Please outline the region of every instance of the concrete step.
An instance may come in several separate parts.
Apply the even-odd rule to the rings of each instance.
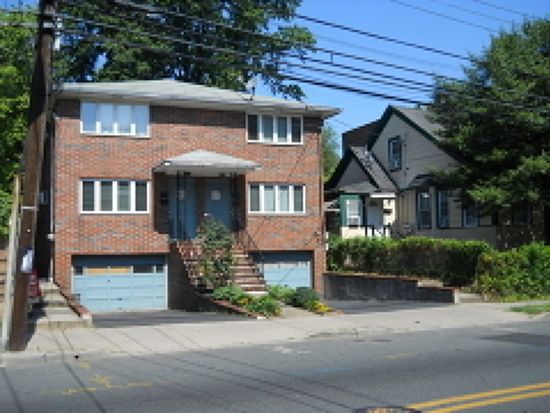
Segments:
[[[83,320],[68,307],[43,307],[37,306],[28,317],[28,327],[31,329],[62,329],[83,327],[87,327],[90,325],[84,320]]]
[[[458,295],[458,303],[479,303],[484,302],[483,297],[479,294],[461,292]]]

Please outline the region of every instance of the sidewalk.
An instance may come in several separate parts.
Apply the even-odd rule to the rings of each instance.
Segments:
[[[285,317],[266,320],[258,320],[235,317],[235,321],[206,321],[202,323],[177,323],[101,328],[76,328],[64,330],[38,330],[34,332],[25,351],[18,353],[0,353],[0,361],[7,362],[28,358],[55,359],[80,355],[86,353],[100,353],[106,355],[130,355],[159,354],[180,351],[189,351],[287,342],[323,337],[348,335],[359,336],[403,332],[486,326],[527,321],[536,319],[523,314],[509,311],[514,304],[479,303],[433,306],[400,305],[396,303],[378,303],[361,311],[357,302],[335,302],[336,306],[342,308],[353,308],[353,314],[334,314],[318,316],[298,311],[290,313]]]

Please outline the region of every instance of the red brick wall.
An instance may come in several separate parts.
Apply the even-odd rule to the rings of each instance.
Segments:
[[[264,215],[248,216],[247,227],[260,249],[272,251],[309,251],[314,253],[314,285],[322,292],[322,274],[324,268],[322,196],[319,134],[322,124],[320,119],[304,118],[304,146],[289,146],[250,144],[246,142],[245,113],[155,106],[151,108],[151,138],[140,138],[80,135],[79,102],[75,100],[59,100],[56,108],[55,175],[55,278],[62,286],[70,288],[70,276],[71,254],[136,254],[169,253],[168,236],[159,230],[157,211],[167,211],[159,206],[159,190],[152,185],[162,185],[163,178],[153,180],[152,169],[164,159],[197,149],[204,149],[255,161],[262,165],[262,169],[246,175],[246,182],[294,183],[306,185],[306,214],[302,216],[275,216]],[[136,179],[149,180],[152,186],[153,211],[146,215],[100,214],[79,214],[79,183],[82,178]]]

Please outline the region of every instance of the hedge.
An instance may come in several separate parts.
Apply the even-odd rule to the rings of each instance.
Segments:
[[[476,287],[478,291],[494,299],[513,300],[539,298],[550,298],[550,246],[546,246],[540,243],[533,243],[519,248],[501,252],[492,251],[481,255],[478,268],[479,279]]]
[[[436,239],[424,237],[410,237],[398,240],[383,238],[373,238],[361,237],[346,239],[332,237],[329,241],[328,266],[330,270],[339,271],[352,271],[383,274],[402,275],[407,275],[439,279],[448,285],[459,286],[470,285],[475,281],[478,259],[482,254],[494,252],[493,248],[484,241],[464,241],[449,239]]]

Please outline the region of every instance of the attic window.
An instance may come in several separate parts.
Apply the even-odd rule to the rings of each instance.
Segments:
[[[388,158],[389,168],[391,171],[396,170],[400,170],[402,167],[402,142],[401,137],[397,136],[388,140]]]

